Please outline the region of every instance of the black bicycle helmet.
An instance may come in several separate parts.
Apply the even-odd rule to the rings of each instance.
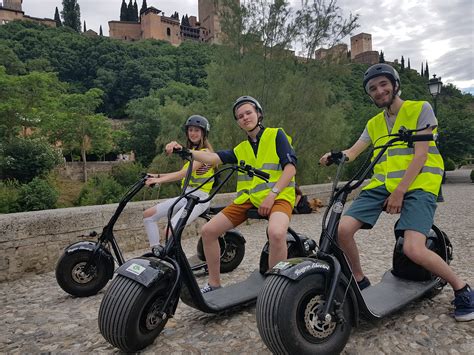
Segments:
[[[208,121],[205,117],[198,115],[192,115],[187,119],[185,124],[184,124],[183,128],[186,132],[189,126],[193,126],[201,128],[204,132],[206,138],[207,137],[210,131],[210,125]]]
[[[396,89],[395,96],[400,90],[401,83],[399,75],[397,71],[391,66],[384,63],[380,63],[370,66],[364,74],[363,85],[365,92],[368,93],[367,85],[370,80],[376,77],[381,76],[385,76],[389,78]]]
[[[249,103],[253,105],[256,109],[259,114],[260,112],[260,117],[259,122],[263,119],[264,115],[262,107],[258,101],[254,98],[250,96],[241,96],[234,102],[232,110],[233,112],[234,118],[237,119],[236,114],[236,109],[242,105],[246,103]]]

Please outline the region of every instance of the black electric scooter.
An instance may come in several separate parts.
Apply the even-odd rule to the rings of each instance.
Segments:
[[[342,168],[347,159],[342,152],[332,153],[330,159],[338,166],[331,199],[323,218],[323,227],[320,239],[320,248],[314,256],[287,260],[278,264],[268,272],[265,284],[257,300],[256,311],[258,329],[265,344],[274,354],[330,354],[342,352],[349,338],[352,326],[357,326],[360,315],[372,320],[379,319],[395,312],[417,299],[426,296],[430,297],[441,291],[446,282],[409,260],[403,253],[403,233],[396,233],[396,241],[393,257],[393,268],[384,274],[381,282],[361,291],[356,283],[348,263],[337,242],[337,230],[347,197],[351,192],[359,187],[390,146],[399,145],[405,149],[413,149],[413,141],[433,141],[433,135],[412,134],[420,130],[408,130],[402,127],[398,133],[388,135],[391,139],[384,145],[373,147],[381,150],[370,164],[342,187],[337,187]],[[433,225],[426,243],[427,247],[436,252],[449,264],[452,258],[452,247],[446,234]]]
[[[151,344],[163,329],[169,318],[173,317],[180,298],[187,305],[207,313],[218,313],[254,303],[264,282],[264,274],[268,268],[268,247],[262,251],[260,265],[265,264],[264,270],[255,270],[243,281],[206,293],[202,294],[181,245],[181,235],[188,216],[197,204],[210,201],[235,172],[240,171],[251,177],[255,175],[264,180],[268,179],[268,174],[243,163],[237,165],[227,166],[214,174],[220,175],[227,171],[227,174],[207,199],[201,200],[189,193],[184,196],[187,200],[185,210],[172,233],[171,237],[160,254],[152,256],[147,255],[128,261],[117,270],[117,275],[108,289],[100,305],[98,321],[101,334],[112,345],[126,352],[137,351]],[[287,237],[288,250],[294,256],[307,256],[312,254],[316,246],[315,242],[289,230]],[[192,158],[186,151],[180,151],[182,156],[191,161],[188,166],[192,166]],[[255,217],[256,211],[252,211],[249,217]],[[191,171],[189,168],[186,176],[190,176]]]
[[[111,218],[96,241],[80,241],[66,247],[56,266],[56,279],[60,287],[66,292],[74,296],[83,297],[94,295],[102,289],[113,276],[116,262],[120,267],[125,261],[113,232],[114,226],[126,205],[145,185],[149,176],[145,175],[134,183],[124,195]],[[245,253],[245,239],[238,230],[231,230],[219,238],[221,250],[221,272],[230,272],[240,265]],[[202,248],[202,241],[199,237],[196,255],[190,257],[189,262],[192,271],[207,271],[207,266]],[[199,216],[208,221],[223,208],[221,207],[212,207]],[[87,237],[97,237],[98,233],[93,230]]]

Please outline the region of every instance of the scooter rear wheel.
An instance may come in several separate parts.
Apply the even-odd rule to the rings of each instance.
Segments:
[[[273,353],[282,354],[327,354],[340,353],[344,348],[350,335],[353,321],[353,313],[351,300],[346,299],[339,313],[343,315],[344,322],[337,322],[334,311],[330,312],[332,319],[323,321],[318,319],[317,312],[325,303],[324,276],[319,274],[312,274],[299,281],[294,281],[287,278],[275,275],[269,275],[258,298],[256,307],[257,325],[261,336],[266,345]],[[345,293],[341,284],[336,291],[336,302],[341,304]]]
[[[70,254],[64,253],[59,260],[56,266],[56,279],[60,287],[66,292],[77,297],[86,297],[97,294],[107,284],[109,277],[107,270],[110,268],[104,263],[108,262],[104,259],[98,259],[99,263],[95,260],[91,260],[89,271],[85,273],[84,269],[92,256],[92,251],[81,250]]]
[[[147,288],[133,280],[127,278],[121,275],[117,275],[104,297],[100,306],[98,319],[100,332],[107,341],[114,346],[126,352],[133,352],[138,351],[151,344],[164,328],[171,314],[164,314],[160,315],[158,312],[162,307],[167,297],[168,286],[166,282],[160,284],[155,287]],[[174,303],[173,310],[175,309],[178,299],[170,301]]]
[[[245,244],[241,240],[241,236],[236,234],[231,231],[227,231],[223,236],[219,237],[220,253],[220,273],[227,273],[232,271],[238,267],[242,261],[245,255]],[[205,254],[204,254],[202,238],[199,238],[197,246],[197,255],[202,261],[206,261]]]

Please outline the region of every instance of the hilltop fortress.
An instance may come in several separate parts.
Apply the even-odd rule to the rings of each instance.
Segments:
[[[41,19],[41,18],[32,17],[25,14],[22,9],[22,4],[23,0],[0,0],[0,25],[4,25],[11,21],[18,20],[25,20],[32,21],[38,23],[43,24],[50,27],[56,27],[56,23],[53,19],[45,18]]]
[[[139,14],[137,7],[136,0],[134,0],[134,4],[129,0],[128,10],[136,13],[134,21],[115,20],[109,21],[109,37],[115,39],[134,41],[145,39],[153,39],[166,41],[176,46],[180,45],[183,41],[188,40],[217,44],[221,44],[226,35],[222,32],[220,15],[223,9],[222,0],[198,0],[198,13],[199,19],[195,16],[182,16],[181,21],[177,12],[169,16],[155,7],[146,5],[146,0],[142,0],[142,7]],[[350,38],[351,43],[350,60],[359,63],[374,64],[379,62],[379,52],[372,50],[372,35],[367,33],[360,33]],[[25,14],[22,9],[23,0],[0,0],[0,25],[16,20],[28,20],[55,28],[56,23],[53,19],[32,17]],[[330,58],[337,61],[343,58],[347,58],[349,52],[347,44],[339,44],[329,48],[320,48],[315,51],[315,58],[319,60]],[[236,4],[240,4],[240,0],[235,0]],[[124,0],[122,0],[122,6],[126,5]]]
[[[152,6],[144,8],[143,4],[137,21],[109,21],[109,35],[111,38],[134,41],[144,39],[154,39],[167,41],[173,45],[178,45],[186,40],[191,40],[218,44],[222,43],[223,35],[220,24],[220,14],[222,10],[221,2],[217,0],[198,0],[198,10],[199,20],[194,16],[183,16],[180,22],[178,13],[176,12],[170,16],[166,16],[162,11]],[[240,4],[240,0],[236,0],[236,4]]]

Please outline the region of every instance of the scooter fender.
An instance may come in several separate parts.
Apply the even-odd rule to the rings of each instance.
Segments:
[[[309,258],[292,258],[278,263],[270,270],[266,273],[269,274],[280,275],[295,281],[298,281],[311,274],[328,274],[332,273],[330,264],[327,262],[319,259]]]
[[[84,251],[91,252],[91,253],[95,251],[97,246],[97,242],[87,241],[81,241],[72,244],[65,248],[65,255],[71,255],[78,252]],[[114,271],[114,259],[110,252],[102,246],[96,251],[95,259],[104,261],[107,269],[107,274],[109,277],[109,279],[112,279]]]
[[[176,276],[176,271],[172,264],[160,259],[153,257],[141,257],[139,258],[131,259],[118,268],[116,272],[120,275],[133,280],[148,288],[159,282],[170,282],[170,280],[174,280]]]

